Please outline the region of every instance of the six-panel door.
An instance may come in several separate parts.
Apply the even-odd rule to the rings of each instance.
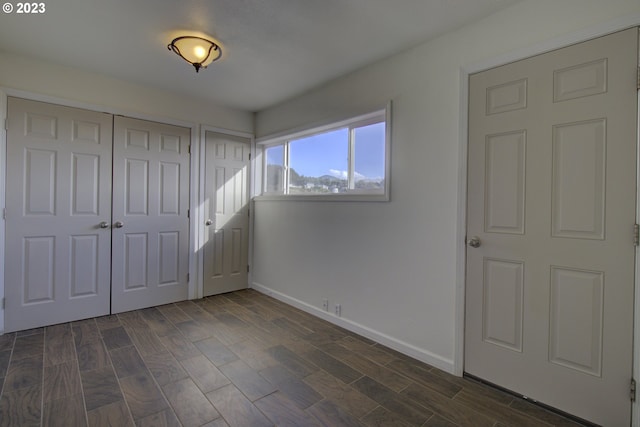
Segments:
[[[188,215],[189,199],[189,151],[190,129],[130,118],[115,116],[114,121],[113,180],[114,195],[113,199],[112,262],[112,312],[116,313],[188,299],[189,221]]]
[[[6,331],[20,330],[184,300],[188,295],[189,219],[189,129],[95,112],[10,97],[8,101],[5,294],[6,298]]]
[[[208,131],[205,136],[205,193],[206,241],[204,247],[204,295],[207,296],[246,288],[247,284],[249,215],[249,167],[250,139]]]
[[[602,425],[629,425],[630,415],[629,386],[632,373],[634,274],[635,253],[632,236],[636,202],[636,151],[638,32],[636,28],[479,73],[470,77],[468,189],[468,239],[477,235],[481,246],[467,248],[465,372],[554,407]]]
[[[105,114],[9,97],[8,102],[5,280],[6,306],[5,310],[6,332],[107,314],[110,308],[111,195],[112,115]]]

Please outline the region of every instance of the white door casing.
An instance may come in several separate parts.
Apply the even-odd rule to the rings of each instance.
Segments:
[[[116,116],[114,120],[113,179],[114,194],[113,203],[112,284],[112,312],[116,313],[146,307],[154,306],[187,299],[188,293],[189,225],[189,157],[190,129],[142,120]]]
[[[6,332],[107,314],[110,307],[110,265],[111,235],[109,227],[111,212],[111,167],[112,115],[8,97],[6,225],[5,278],[6,288]]]
[[[249,200],[249,177],[251,141],[249,138],[210,131],[205,131],[205,208],[204,277],[204,295],[207,296],[246,288],[248,284]]]
[[[476,376],[588,420],[606,425],[630,425],[629,381],[631,377],[634,273],[633,225],[635,221],[637,29],[632,29],[479,73],[470,77],[468,168],[467,235],[480,237],[481,247],[467,249],[465,344],[465,372]]]

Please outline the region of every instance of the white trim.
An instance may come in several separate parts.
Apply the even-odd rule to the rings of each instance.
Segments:
[[[390,185],[392,177],[391,176],[391,170],[392,154],[391,146],[393,142],[392,139],[392,101],[389,101],[386,106],[385,113],[385,119],[386,123],[385,128],[385,136],[386,140],[385,149],[385,184],[384,193],[385,197],[384,201],[391,201],[390,189],[391,189]]]
[[[210,131],[221,134],[245,138],[249,140],[251,158],[249,164],[249,182],[248,195],[250,214],[248,244],[248,263],[250,268],[248,274],[247,289],[252,281],[253,249],[253,227],[254,209],[251,196],[254,194],[255,188],[255,177],[254,179],[256,156],[255,155],[256,149],[255,138],[252,133],[236,131],[212,126],[200,125],[200,137],[198,147],[198,154],[200,158],[198,170],[199,174],[197,197],[193,197],[197,202],[197,207],[193,212],[192,217],[194,220],[196,229],[194,234],[196,243],[195,251],[197,262],[197,272],[195,276],[195,280],[197,292],[196,298],[202,298],[204,295],[204,276],[203,272],[204,264],[204,251],[200,249],[204,247],[206,228],[202,225],[206,222],[204,204],[206,200],[205,188],[206,178],[206,158],[205,154],[206,138],[206,132]]]
[[[279,292],[253,281],[251,288],[259,292],[277,299],[283,302],[336,325],[377,342],[397,351],[449,373],[453,373],[453,361],[442,357],[428,351],[399,340],[390,336],[347,319],[322,310],[302,301]]]
[[[198,183],[197,196],[193,198],[196,202],[196,207],[192,213],[192,218],[194,222],[195,244],[194,248],[196,256],[196,271],[194,274],[196,291],[194,297],[199,298],[203,298],[204,279],[203,275],[204,263],[204,251],[202,250],[205,240],[205,227],[202,225],[206,222],[205,213],[205,208],[204,204],[205,200],[205,178],[204,174],[206,162],[205,147],[205,135],[206,131],[205,126],[200,126],[200,137],[197,145],[198,159]]]
[[[191,161],[190,165],[191,169],[190,204],[190,242],[191,250],[189,266],[189,288],[188,299],[198,299],[202,297],[201,277],[202,255],[200,249],[200,239],[199,237],[201,220],[199,222],[200,208],[199,200],[201,180],[200,174],[201,156],[201,139],[195,127],[191,129],[192,139],[190,148],[191,154]]]
[[[6,168],[6,141],[7,133],[5,128],[7,117],[7,95],[0,87],[0,273],[0,301],[4,301],[5,296],[4,279],[4,267],[5,261],[4,257],[5,249],[5,232],[6,222],[2,214],[6,205],[5,190]],[[0,334],[4,333],[5,326],[4,325],[5,315],[4,304],[0,304]]]
[[[349,191],[351,192],[336,194],[338,195],[321,193],[319,194],[294,194],[296,195],[267,194],[254,197],[254,202],[273,201],[307,202],[311,201],[318,202],[389,202],[389,196],[381,193],[373,193],[369,194],[361,192]]]
[[[466,212],[467,158],[468,136],[468,100],[469,94],[468,79],[471,74],[554,50],[640,25],[640,15],[636,14],[623,17],[619,19],[603,23],[537,44],[523,48],[480,62],[461,67],[460,74],[460,103],[459,110],[460,118],[459,141],[458,206],[456,239],[456,296],[454,364],[453,370],[456,375],[462,375],[464,368],[464,337],[466,250],[464,239],[466,235]],[[636,273],[635,291],[636,301],[634,332],[634,362],[635,372],[640,372],[640,320],[638,315],[640,307],[640,279]],[[640,427],[640,401],[636,400],[632,406],[633,410],[632,422],[634,426]]]
[[[209,131],[222,134],[244,138],[250,139],[253,143],[255,139],[254,135],[252,133],[248,132],[237,131],[231,130],[224,128],[205,125],[201,125],[204,132]]]
[[[640,312],[640,248],[636,247],[635,266],[635,290],[634,313],[634,343],[633,376],[638,382],[638,376],[640,372],[640,316],[638,315]],[[638,91],[638,118],[636,163],[637,175],[636,180],[637,184],[636,203],[636,223],[640,225],[640,166],[640,138],[640,91]],[[636,427],[640,427],[640,403],[637,396],[636,401],[632,403],[632,426]]]
[[[195,193],[198,187],[198,153],[194,153],[193,148],[199,146],[198,126],[196,123],[116,108],[81,102],[0,86],[0,116],[2,123],[0,134],[0,210],[6,206],[5,182],[6,168],[6,132],[4,124],[7,116],[7,97],[13,97],[49,103],[62,106],[107,113],[116,116],[121,116],[178,126],[190,129],[191,144],[192,152],[190,156],[190,200],[189,207],[191,214],[197,210]],[[198,298],[195,279],[197,275],[199,265],[197,261],[195,246],[192,246],[189,256],[189,270],[190,280],[188,284],[188,299]],[[5,223],[0,214],[0,271],[4,271]],[[196,242],[195,227],[192,214],[190,220],[190,242]],[[4,274],[0,274],[0,302],[4,297]],[[4,330],[4,311],[0,306],[0,335]]]
[[[454,374],[462,377],[464,370],[464,341],[466,266],[466,222],[467,172],[468,160],[467,156],[468,148],[468,103],[469,93],[468,80],[469,74],[463,70],[460,75],[460,82],[461,86],[459,112],[460,118],[458,164],[458,204],[457,221],[455,237],[456,264],[454,334]]]

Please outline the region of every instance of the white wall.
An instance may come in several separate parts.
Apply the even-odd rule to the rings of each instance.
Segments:
[[[167,90],[142,86],[115,79],[102,75],[81,71],[63,66],[0,52],[0,85],[9,88],[62,99],[77,103],[108,107],[111,110],[115,109],[124,114],[151,116],[159,120],[163,118],[207,125],[245,132],[253,132],[253,114],[218,106],[203,100],[185,97]]]
[[[459,199],[461,168],[466,167],[460,155],[460,136],[465,124],[461,76],[468,67],[501,57],[510,57],[560,38],[570,39],[592,31],[595,27],[640,16],[640,2],[632,0],[526,0],[485,19],[349,75],[283,104],[257,113],[256,134],[260,137],[334,117],[341,118],[363,113],[392,99],[392,158],[391,203],[256,202],[253,272],[254,287],[312,311],[321,310],[322,298],[342,305],[342,318],[333,320],[453,373],[461,350],[457,340],[456,283],[461,281],[459,243],[465,232],[456,223],[463,205]]]

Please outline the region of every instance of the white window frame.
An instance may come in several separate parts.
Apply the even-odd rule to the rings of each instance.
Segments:
[[[256,141],[257,145],[262,148],[262,176],[261,195],[257,196],[255,200],[287,200],[310,201],[389,201],[390,179],[391,174],[390,143],[391,129],[390,102],[385,108],[354,117],[321,125],[283,133],[278,135],[261,138]],[[318,194],[307,193],[303,194],[289,194],[289,176],[290,166],[289,143],[295,140],[344,128],[349,128],[348,165],[348,186],[350,190],[344,193]],[[381,122],[385,122],[385,171],[383,192],[368,190],[355,190],[355,129]],[[267,164],[266,149],[278,146],[283,146],[283,192],[266,192],[267,182]]]

